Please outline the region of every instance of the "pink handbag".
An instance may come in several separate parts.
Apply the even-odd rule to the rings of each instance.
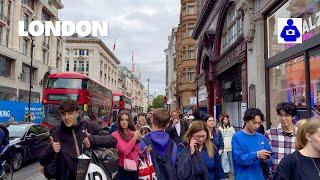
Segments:
[[[137,164],[134,160],[128,159],[124,159],[124,169],[127,171],[137,171]]]

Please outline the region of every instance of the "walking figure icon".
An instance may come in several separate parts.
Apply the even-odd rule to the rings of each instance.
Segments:
[[[287,21],[287,25],[285,26],[284,27],[280,35],[286,42],[293,42],[297,41],[297,37],[298,39],[301,35],[298,29],[294,24],[293,26],[294,21],[292,19],[288,19]]]

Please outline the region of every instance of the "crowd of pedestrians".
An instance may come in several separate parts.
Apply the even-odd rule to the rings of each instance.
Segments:
[[[79,108],[75,101],[67,100],[58,107],[61,114],[61,124],[51,130],[51,141],[46,150],[41,154],[40,163],[40,170],[46,177],[60,180],[76,179],[78,156],[83,153],[85,149],[116,148],[118,157],[118,172],[114,178],[118,180],[134,180],[138,179],[147,180],[181,180],[217,180],[231,178],[238,180],[263,180],[267,179],[284,180],[305,180],[320,179],[320,119],[300,120],[296,126],[293,120],[297,114],[297,107],[292,103],[284,102],[277,105],[276,109],[280,124],[261,134],[261,126],[265,120],[264,114],[257,108],[248,108],[243,115],[244,128],[236,132],[232,125],[229,114],[223,114],[218,118],[208,115],[202,121],[193,115],[194,119],[184,118],[177,111],[169,112],[163,108],[156,109],[144,114],[138,114],[135,123],[130,112],[125,110],[119,112],[116,120],[110,128],[99,126],[87,117],[80,117]]]

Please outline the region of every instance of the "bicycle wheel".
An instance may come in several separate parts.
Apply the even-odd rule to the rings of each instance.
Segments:
[[[7,163],[5,163],[3,169],[4,167],[4,174],[1,179],[2,180],[12,180],[13,173],[13,169],[11,165]]]

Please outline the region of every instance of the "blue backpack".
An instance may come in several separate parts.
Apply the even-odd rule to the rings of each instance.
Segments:
[[[145,137],[144,139],[143,137],[143,141],[146,145],[147,146],[151,145],[152,147],[151,153],[150,151],[152,161],[157,179],[164,180],[176,180],[176,165],[177,151],[177,147],[175,143],[171,140],[165,151],[165,154],[162,156],[155,150],[152,142],[150,138]]]

